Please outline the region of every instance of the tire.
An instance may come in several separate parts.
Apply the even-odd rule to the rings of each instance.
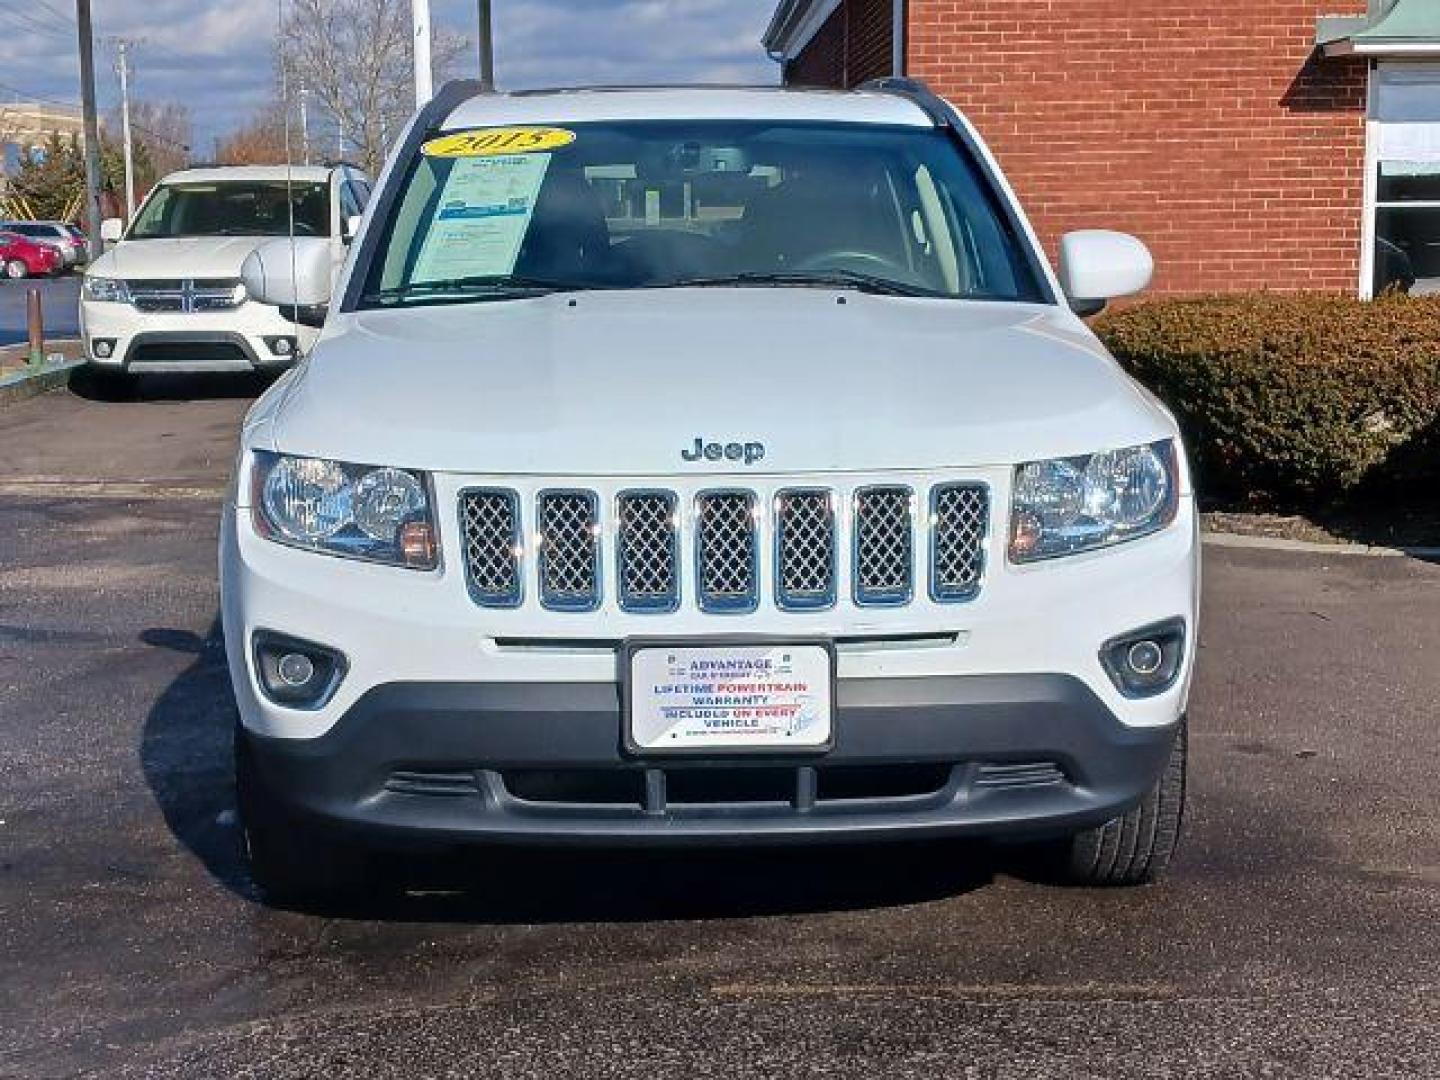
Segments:
[[[23,261],[16,259],[5,261],[4,268],[5,277],[11,280],[23,280],[29,276],[29,271],[27,266]]]
[[[235,746],[237,806],[243,846],[253,884],[262,899],[272,906],[301,911],[332,911],[368,896],[370,884],[369,858],[362,849],[317,831],[276,806],[264,788],[244,740],[237,731]]]
[[[1180,842],[1186,795],[1188,744],[1188,724],[1182,719],[1164,772],[1135,808],[1101,826],[1079,832],[1040,853],[1048,877],[1062,884],[1096,887],[1122,887],[1149,884],[1162,878]]]

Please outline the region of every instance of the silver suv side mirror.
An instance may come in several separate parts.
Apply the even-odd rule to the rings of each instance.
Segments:
[[[1127,234],[1104,230],[1082,230],[1066,234],[1060,241],[1060,283],[1074,310],[1083,316],[1098,313],[1109,300],[1141,292],[1149,285],[1154,273],[1153,257],[1143,242]]]
[[[249,296],[258,302],[283,308],[288,316],[305,325],[318,326],[324,322],[325,309],[331,299],[333,260],[330,241],[319,238],[274,239],[260,246],[247,257],[242,267],[241,278]]]

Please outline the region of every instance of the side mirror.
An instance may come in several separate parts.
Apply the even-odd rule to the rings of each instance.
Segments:
[[[353,215],[345,219],[343,227],[343,240],[347,245],[358,235],[363,219],[363,215]]]
[[[117,243],[123,238],[124,224],[119,218],[107,218],[102,220],[101,227],[101,238],[104,243]]]
[[[286,314],[304,325],[317,326],[323,324],[325,309],[331,299],[333,263],[330,241],[319,238],[275,239],[261,245],[246,258],[241,270],[241,278],[249,296],[258,302],[286,309]]]
[[[1141,292],[1149,285],[1154,273],[1153,257],[1143,242],[1127,234],[1103,230],[1082,230],[1066,234],[1060,241],[1060,282],[1073,310],[1082,315],[1098,314],[1109,300]]]

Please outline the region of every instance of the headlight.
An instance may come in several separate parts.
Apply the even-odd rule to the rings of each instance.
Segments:
[[[92,301],[126,303],[130,302],[130,296],[127,284],[124,280],[87,275],[83,280],[83,294],[85,299]]]
[[[428,479],[423,473],[394,468],[351,465],[328,460],[257,452],[252,492],[252,514],[256,530],[273,541],[339,556],[428,570],[438,566],[439,548]]]
[[[1175,443],[1166,441],[1081,457],[1032,462],[1016,468],[1011,511],[1010,559],[1017,563],[1036,561],[1107,546],[1156,532],[1174,520],[1178,503],[1178,482]]]

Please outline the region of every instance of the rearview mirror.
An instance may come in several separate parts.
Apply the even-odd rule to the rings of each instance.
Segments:
[[[101,238],[104,243],[117,243],[123,238],[124,224],[119,218],[107,218],[102,220],[101,227]]]
[[[325,308],[331,297],[333,260],[329,241],[319,238],[274,239],[260,246],[246,258],[241,271],[241,279],[249,296],[258,302],[286,309],[286,315],[305,325],[319,326],[323,322]]]
[[[1060,241],[1060,282],[1071,306],[1080,315],[1098,314],[1109,300],[1141,292],[1149,285],[1154,273],[1153,257],[1143,242],[1127,234],[1104,230],[1082,230],[1066,234]]]

